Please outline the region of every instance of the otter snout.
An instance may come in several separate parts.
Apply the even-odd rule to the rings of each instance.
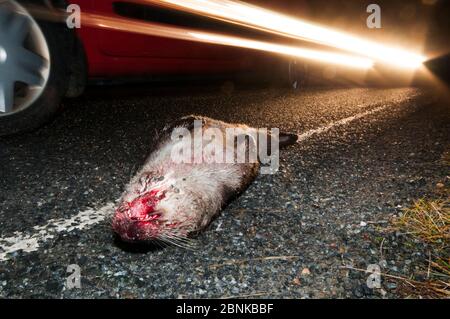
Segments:
[[[114,232],[120,236],[122,240],[129,242],[134,242],[147,241],[152,240],[157,238],[159,233],[159,226],[156,217],[152,220],[140,220],[134,219],[124,216],[116,215],[113,220],[112,228]]]
[[[120,236],[122,240],[129,242],[149,241],[157,238],[159,231],[159,221],[162,215],[160,212],[156,211],[157,202],[162,198],[158,196],[158,192],[153,191],[142,195],[129,202],[123,202],[116,211],[112,223],[113,231]]]

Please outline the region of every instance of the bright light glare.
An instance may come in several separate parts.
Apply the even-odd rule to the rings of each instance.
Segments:
[[[89,26],[98,27],[115,30],[131,32],[153,36],[164,37],[176,39],[230,46],[252,49],[298,57],[339,65],[360,69],[367,69],[372,67],[374,63],[371,59],[355,56],[321,51],[290,46],[282,45],[218,34],[202,32],[190,29],[176,27],[149,22],[134,21],[118,17],[109,17],[88,13],[82,13],[82,26]]]
[[[406,51],[398,48],[386,46],[343,33],[336,31],[268,10],[240,2],[228,0],[140,0],[139,2],[148,2],[166,6],[177,9],[196,13],[260,29],[295,38],[338,48],[369,57],[377,61],[394,66],[402,68],[413,69],[419,68],[426,59],[424,56]]]
[[[253,49],[276,53],[323,62],[355,68],[367,69],[372,67],[374,63],[372,60],[365,58],[342,54],[326,52],[321,51],[275,44],[264,42],[226,36],[194,32],[189,33],[196,38],[202,40],[212,43]]]

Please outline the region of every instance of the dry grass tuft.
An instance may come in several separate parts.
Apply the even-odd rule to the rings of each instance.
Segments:
[[[440,191],[441,198],[434,200],[421,199],[415,202],[411,208],[404,209],[403,214],[392,221],[392,228],[397,231],[401,232],[430,245],[433,253],[430,252],[426,274],[426,280],[424,281],[399,280],[399,292],[404,295],[411,297],[438,298],[450,298],[450,256],[449,252],[450,246],[450,202],[449,197],[450,193],[448,188]]]
[[[393,226],[399,230],[418,238],[427,243],[437,245],[448,245],[450,242],[450,199],[446,199],[429,201],[424,199],[417,200],[412,207],[404,210],[402,215],[393,221]]]
[[[422,282],[416,281],[412,282],[406,278],[404,279],[400,279],[396,281],[398,285],[397,292],[404,296],[407,298],[415,298],[436,299],[440,299],[444,298],[446,299],[450,298],[450,287],[448,282],[438,281],[426,281]]]

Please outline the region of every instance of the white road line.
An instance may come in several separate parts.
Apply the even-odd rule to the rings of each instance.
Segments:
[[[110,202],[98,209],[87,209],[68,219],[55,219],[49,220],[47,224],[33,227],[33,233],[16,232],[12,237],[0,238],[0,261],[4,261],[10,259],[12,253],[19,251],[30,252],[37,251],[42,243],[44,243],[48,240],[53,238],[58,234],[62,232],[70,232],[74,230],[79,230],[88,228],[103,221],[112,214],[115,206],[114,202]],[[345,125],[353,121],[381,111],[387,108],[390,105],[384,105],[350,117],[342,119],[319,128],[308,131],[299,135],[299,142],[306,140],[314,135],[324,133],[337,126]]]
[[[67,219],[50,219],[47,224],[33,227],[33,233],[29,234],[25,234],[21,232],[16,232],[13,236],[0,239],[0,261],[4,261],[11,258],[10,254],[22,250],[25,252],[30,252],[37,251],[40,246],[40,243],[43,243],[50,239],[54,238],[58,233],[84,229],[101,222],[111,215],[114,210],[115,204],[110,202],[98,209],[88,209],[78,213],[78,214]]]
[[[299,135],[298,140],[299,143],[308,139],[312,136],[317,134],[321,134],[326,132],[334,128],[335,127],[345,125],[351,122],[381,111],[388,107],[388,105],[384,105],[384,106],[377,107],[375,108],[362,113],[357,114],[353,116],[336,121],[324,126],[314,129],[308,131]]]

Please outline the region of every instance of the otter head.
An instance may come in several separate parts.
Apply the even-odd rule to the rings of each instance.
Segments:
[[[174,244],[180,246],[187,246],[188,241],[187,236],[191,227],[190,219],[177,209],[179,206],[176,198],[180,198],[177,190],[173,187],[167,187],[166,183],[160,181],[155,184],[151,183],[152,178],[145,174],[123,197],[117,209],[112,220],[112,227],[114,232],[124,241],[132,243],[158,241]]]

